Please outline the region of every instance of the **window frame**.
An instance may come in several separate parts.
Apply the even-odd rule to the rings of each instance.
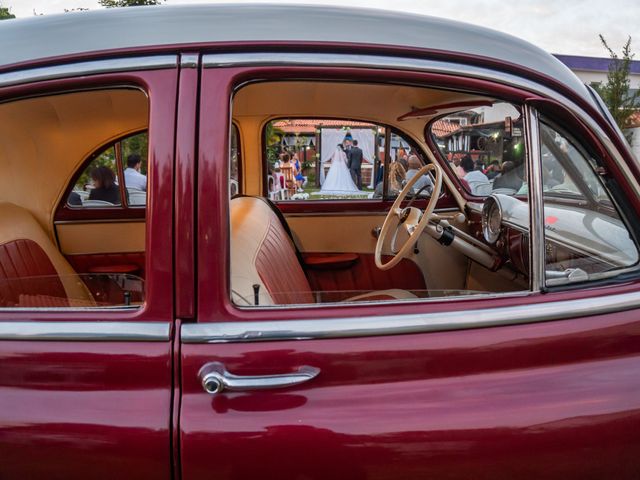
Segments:
[[[124,168],[122,154],[122,142],[133,136],[148,132],[148,128],[127,133],[104,143],[85,158],[72,176],[60,200],[54,217],[55,221],[65,221],[77,219],[109,219],[113,218],[134,219],[145,219],[147,205],[129,205],[126,193],[126,186],[124,180]],[[95,159],[113,146],[118,178],[123,180],[118,183],[122,201],[121,205],[90,207],[91,208],[75,207],[68,204],[68,199],[78,180]],[[113,214],[117,211],[121,215]],[[80,213],[89,212],[90,214]]]
[[[230,288],[231,268],[230,261],[226,260],[228,269],[225,281],[225,304],[227,311],[237,314],[241,312],[263,314],[270,312],[301,311],[299,312],[324,310],[330,313],[334,309],[352,308],[366,310],[366,307],[384,306],[386,308],[414,308],[421,305],[462,304],[467,301],[479,301],[502,298],[523,298],[540,293],[541,289],[536,288],[537,283],[531,273],[534,269],[534,242],[530,239],[528,248],[530,263],[529,286],[527,290],[511,292],[483,293],[476,295],[463,295],[440,298],[421,298],[408,300],[368,301],[345,305],[338,302],[315,304],[273,305],[269,306],[247,306],[237,305],[232,301]],[[391,206],[396,197],[386,198],[386,190],[382,199],[368,199],[361,201],[356,199],[313,201],[306,200],[274,202],[283,213],[288,213],[289,209],[281,207],[292,205],[337,205],[341,207],[352,202],[360,204]],[[262,197],[268,190],[267,181],[268,163],[266,155],[266,127],[268,123],[285,119],[305,119],[350,120],[343,117],[310,116],[281,117],[270,117],[261,125],[262,183]],[[396,128],[388,125],[375,122],[374,125],[385,127],[385,169],[388,173],[388,150],[390,146],[390,134],[395,133],[405,139],[414,148],[420,152],[421,161],[429,158],[410,136]],[[525,160],[530,170],[535,162],[529,159],[531,155],[528,143],[530,126],[523,117],[523,137],[525,145]],[[528,194],[529,212],[529,238],[533,237],[533,214],[534,194]],[[232,118],[233,108],[233,98],[240,89],[254,82],[246,81],[232,89],[229,118]],[[522,115],[524,118],[527,98],[522,98],[517,104],[522,110]],[[430,198],[415,200],[414,205],[422,208]],[[230,143],[226,155],[227,171],[230,157]],[[434,151],[434,157],[443,169],[441,158]],[[440,200],[448,190],[444,181]],[[230,216],[227,217],[227,227],[230,233]],[[229,120],[229,138],[233,122]],[[398,82],[377,82],[387,84],[398,84]],[[425,138],[428,146],[433,147],[429,140]],[[513,100],[503,100],[511,103]],[[360,119],[351,121],[365,121]],[[493,98],[500,99],[499,95]],[[432,124],[428,122],[425,127]],[[231,253],[229,247],[227,254]],[[451,170],[451,176],[455,176]],[[467,191],[460,186],[465,193]],[[316,211],[322,211],[321,207]],[[446,170],[443,174],[448,175]],[[314,79],[303,79],[309,81]]]
[[[37,341],[38,329],[55,331],[59,340],[79,340],[83,338],[110,341],[126,341],[130,339],[141,341],[169,340],[169,327],[173,319],[173,270],[171,240],[167,241],[162,234],[168,232],[172,235],[173,212],[169,205],[151,201],[147,208],[154,208],[157,212],[152,221],[146,221],[145,252],[155,251],[155,260],[151,262],[148,255],[146,261],[145,301],[141,306],[95,307],[46,307],[0,308],[0,322],[15,323],[20,329],[25,320],[31,322],[35,331],[33,335]],[[159,55],[152,57],[132,57],[125,59],[97,59],[87,63],[80,61],[64,72],[64,76],[42,79],[42,67],[24,70],[23,81],[16,85],[2,86],[2,74],[0,74],[0,102],[11,102],[33,97],[52,96],[94,90],[137,89],[149,99],[149,143],[154,145],[155,171],[151,174],[158,179],[162,176],[168,181],[155,183],[152,189],[162,196],[173,196],[173,154],[175,146],[174,136],[161,136],[160,131],[175,130],[176,118],[178,64],[176,55]],[[88,210],[82,218],[75,216],[68,220],[80,222],[98,220],[130,222],[145,218],[145,209],[129,209],[137,216],[130,218],[123,218],[123,209],[98,209],[103,215],[98,219]],[[54,210],[51,226],[61,219],[57,218],[58,211]],[[31,335],[28,328],[26,336],[17,335],[23,340]],[[42,340],[50,340],[55,337],[45,335]]]
[[[519,299],[489,298],[429,307],[433,312],[459,314],[461,322],[447,321],[427,330],[423,324],[411,328],[407,326],[412,316],[422,311],[413,305],[390,304],[386,305],[325,307],[321,310],[314,309],[241,311],[231,306],[228,279],[228,211],[223,192],[208,188],[202,180],[226,171],[228,152],[222,162],[209,152],[219,152],[228,137],[229,109],[234,89],[241,85],[267,78],[271,80],[328,79],[393,83],[428,84],[442,88],[490,93],[492,97],[520,103],[559,99],[594,132],[612,134],[599,117],[593,118],[593,110],[562,89],[555,90],[524,77],[511,77],[509,82],[496,81],[495,68],[462,64],[443,64],[437,60],[411,57],[411,52],[398,50],[391,56],[362,57],[360,52],[347,53],[331,52],[331,61],[314,51],[286,52],[264,50],[257,53],[236,52],[231,54],[207,53],[203,56],[202,82],[201,123],[198,136],[200,147],[199,179],[200,205],[221,204],[221,209],[212,220],[209,212],[199,211],[198,256],[208,267],[198,269],[198,284],[200,291],[216,293],[212,296],[198,295],[198,323],[193,325],[191,341],[211,330],[233,332],[242,331],[242,341],[251,341],[253,333],[258,340],[283,340],[297,338],[298,332],[305,338],[317,338],[379,335],[505,325],[572,318],[594,313],[617,311],[638,295],[634,285],[615,285],[599,290],[600,298],[585,303],[583,291],[527,295]],[[634,196],[640,195],[640,188],[625,160],[631,161],[623,146],[615,141],[606,145],[621,165],[616,164],[615,172]],[[461,318],[476,307],[495,321],[489,322],[469,321]],[[359,325],[357,330],[317,323],[322,320],[339,319],[341,324]],[[505,318],[500,316],[507,306],[515,308],[521,316]],[[543,314],[532,307],[539,303],[545,308],[550,302],[558,307]],[[226,127],[223,132],[216,132],[224,120]],[[311,213],[312,209],[300,209],[301,213]],[[372,322],[374,316],[380,317],[381,322]],[[468,199],[463,190],[459,195]],[[640,201],[634,204],[640,209]]]
[[[589,159],[593,160],[598,168],[604,169],[605,175],[600,175],[596,170],[592,171],[600,180],[611,200],[613,209],[620,219],[630,236],[638,253],[638,260],[635,264],[610,271],[604,271],[592,275],[594,278],[579,282],[569,282],[555,285],[547,283],[546,270],[542,283],[542,290],[550,292],[558,292],[568,290],[575,290],[621,283],[640,279],[640,221],[634,222],[629,218],[635,212],[624,195],[617,179],[609,173],[607,166],[612,160],[604,151],[593,145],[593,141],[584,135],[583,126],[568,122],[561,118],[559,122],[550,117],[554,114],[540,110],[538,121],[539,125],[543,125],[563,136],[583,156],[589,167],[593,169]],[[546,232],[543,236],[544,251],[542,255],[542,265],[546,267]],[[542,136],[540,136],[540,153],[538,169],[542,172]],[[544,213],[544,191],[540,191],[540,198]],[[592,193],[587,185],[582,185],[582,190]],[[571,126],[577,129],[576,133],[570,131]],[[570,202],[565,200],[558,203],[569,204]]]

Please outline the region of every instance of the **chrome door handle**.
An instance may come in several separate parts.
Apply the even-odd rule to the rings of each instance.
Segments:
[[[245,376],[235,375],[228,372],[222,363],[218,362],[211,362],[202,367],[198,375],[204,390],[208,393],[213,394],[220,393],[226,390],[231,391],[249,391],[288,387],[297,385],[313,379],[321,372],[319,368],[308,366],[302,366],[295,372],[288,374],[281,374],[257,376]]]

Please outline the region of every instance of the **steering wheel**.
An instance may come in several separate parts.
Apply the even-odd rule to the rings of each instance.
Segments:
[[[375,265],[382,270],[387,270],[392,268],[408,255],[419,237],[427,225],[432,215],[441,192],[442,180],[442,168],[435,164],[429,164],[424,166],[415,174],[398,195],[386,217],[376,243],[375,254]],[[416,182],[429,171],[434,171],[435,179],[432,193],[424,212],[418,208],[410,206],[401,209],[402,203]],[[392,228],[394,217],[398,217],[398,223],[393,233],[391,248],[394,257],[385,264],[382,260],[382,248]],[[398,232],[401,227],[409,234],[407,239],[398,251],[394,248]]]

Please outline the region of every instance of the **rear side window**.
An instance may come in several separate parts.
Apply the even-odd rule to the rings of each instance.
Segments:
[[[67,206],[74,208],[112,208],[145,207],[147,200],[148,135],[145,131],[119,140],[91,155],[92,160],[83,169],[76,179],[67,199]]]

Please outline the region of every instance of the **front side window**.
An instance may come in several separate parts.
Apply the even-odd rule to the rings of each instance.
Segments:
[[[496,193],[511,195],[523,194],[527,189],[523,123],[519,109],[508,103],[502,102],[484,103],[481,106],[447,115],[433,122],[430,126],[430,134],[439,151],[466,191],[474,196],[486,196]]]
[[[474,151],[475,159],[499,160],[498,167],[486,170],[471,157],[465,181],[470,189],[481,183],[481,175],[489,193],[493,191],[492,181],[511,166],[521,179],[517,187],[497,193],[484,211],[472,206],[465,217],[445,206],[435,210],[447,176],[453,177],[454,171],[434,160],[418,137],[439,114],[442,105],[466,105],[473,101],[467,93],[444,92],[426,87],[302,81],[296,82],[261,82],[244,86],[235,94],[232,119],[239,124],[247,152],[256,151],[251,139],[262,138],[262,163],[249,154],[245,158],[246,194],[230,199],[229,271],[230,299],[235,305],[246,308],[368,302],[423,301],[446,298],[527,291],[529,287],[530,232],[529,193],[526,184],[526,161],[519,107],[482,98],[483,112],[475,112],[474,125],[492,123],[491,128],[471,132],[493,142],[498,123],[510,118],[511,145],[507,152],[492,143],[482,154]],[[377,100],[389,109],[366,116],[366,104],[355,98],[370,88]],[[307,112],[322,111],[327,118],[290,116],[289,112]],[[233,175],[235,158],[233,140],[229,153],[230,171]],[[305,200],[296,205],[286,204],[288,200]]]
[[[545,233],[546,238],[545,259],[548,285],[556,285],[598,278],[638,264],[638,249],[602,177],[597,174],[598,162],[572,138],[544,121],[540,126]]]

